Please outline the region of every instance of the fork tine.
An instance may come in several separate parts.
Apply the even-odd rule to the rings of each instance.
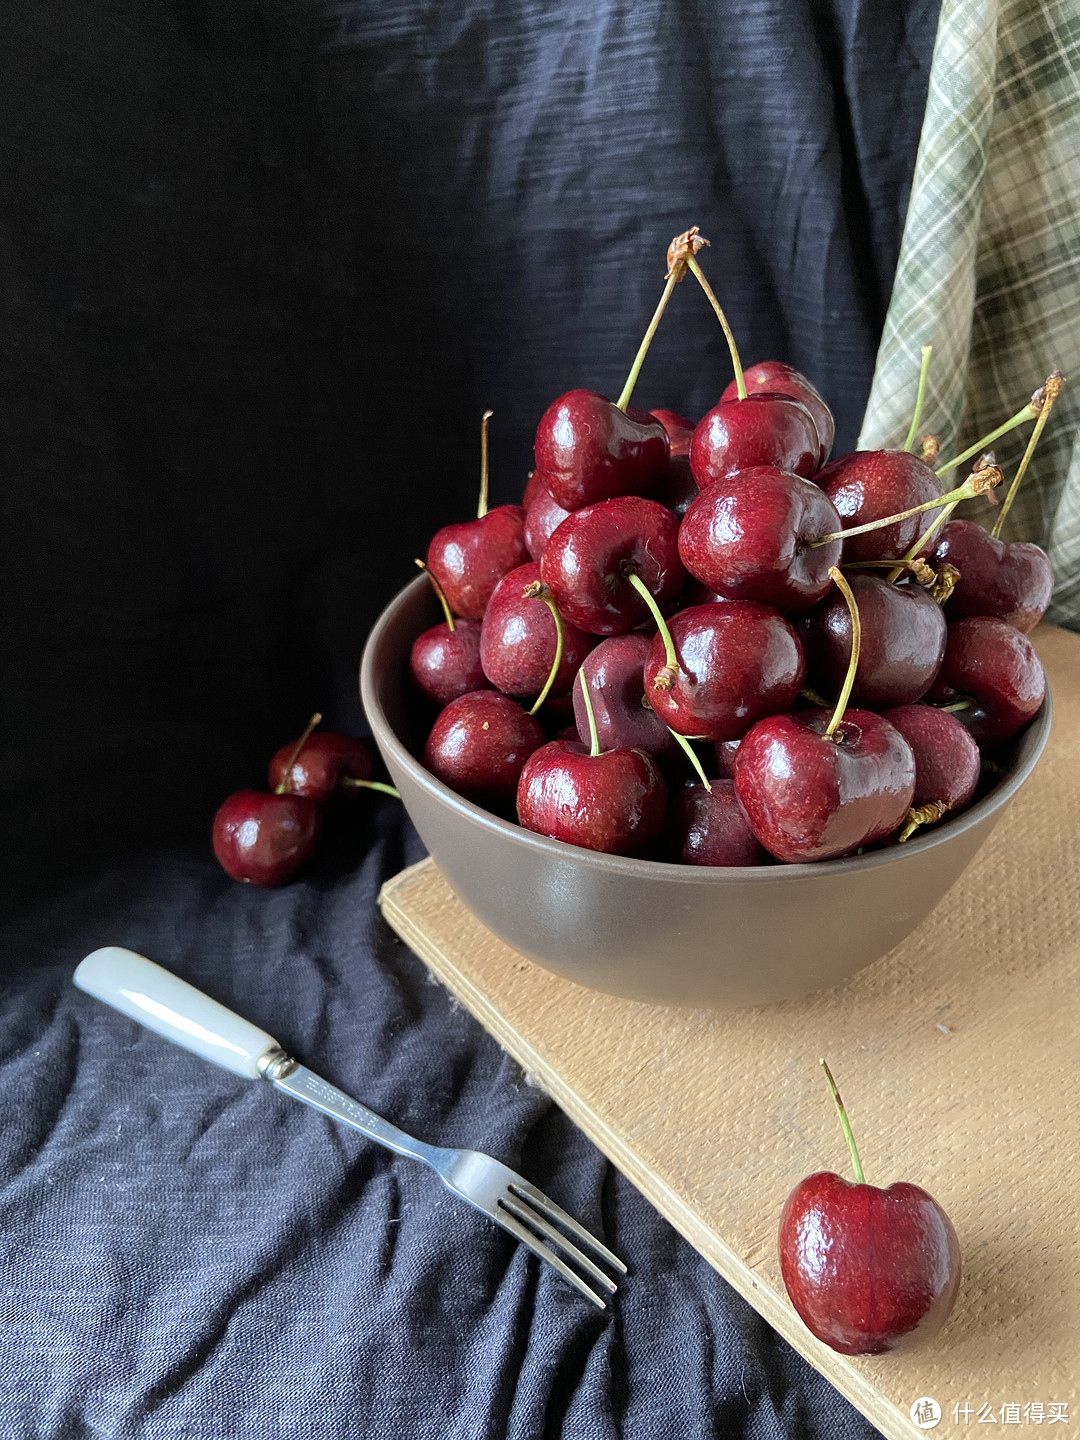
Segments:
[[[531,1227],[550,1243],[555,1245],[577,1265],[613,1295],[617,1288],[615,1282],[590,1259],[573,1245],[542,1216],[529,1205],[509,1194],[500,1199],[499,1204],[509,1209],[527,1225]]]
[[[487,1212],[489,1216],[527,1247],[542,1260],[550,1264],[570,1283],[599,1308],[607,1309],[606,1300],[594,1292],[579,1276],[545,1245],[500,1202],[493,1210]]]
[[[511,1183],[510,1188],[522,1198],[526,1199],[562,1225],[578,1240],[589,1247],[603,1259],[623,1274],[627,1274],[627,1266],[578,1222],[553,1202],[541,1191],[523,1179],[519,1178]]]

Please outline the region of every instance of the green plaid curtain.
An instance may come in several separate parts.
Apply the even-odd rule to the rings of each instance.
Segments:
[[[1075,0],[943,0],[933,59],[927,106],[898,268],[859,445],[866,448],[902,444],[913,407],[922,343],[935,346],[922,429],[940,434],[944,459],[973,442],[1020,408],[1055,365],[1070,381],[1056,405],[1005,525],[1003,539],[1032,539],[1046,548],[1054,564],[1057,588],[1048,619],[1080,629],[1080,182],[1080,9]],[[1029,423],[994,445],[1008,484],[1030,433]],[[986,502],[971,502],[962,513],[992,524],[992,510]]]

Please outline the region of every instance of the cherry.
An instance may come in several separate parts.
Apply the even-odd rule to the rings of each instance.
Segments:
[[[558,504],[546,484],[541,486],[530,503],[526,513],[524,532],[526,546],[533,560],[539,561],[552,533],[571,512]]]
[[[742,740],[733,740],[716,742],[714,746],[714,760],[718,775],[722,778],[733,779],[735,756]]]
[[[925,698],[933,703],[948,706],[980,745],[995,744],[1014,735],[1035,715],[1042,703],[1045,691],[1045,676],[1040,662],[1028,638],[1003,620],[978,616],[961,619],[949,625],[944,658],[936,680]]]
[[[973,521],[951,519],[941,530],[933,553],[936,564],[951,563],[961,574],[949,601],[948,614],[950,620],[979,615],[993,616],[1026,633],[1041,619],[1050,602],[1054,581],[1052,567],[1046,553],[1035,544],[1023,542],[1001,542]]]
[[[803,679],[804,663],[802,648],[791,624],[775,609],[751,601],[720,601],[685,609],[675,614],[653,639],[644,669],[645,693],[661,721],[683,736],[721,741],[740,738],[759,718],[787,709],[796,699]]]
[[[776,858],[791,863],[822,860],[845,855],[896,830],[905,818],[914,792],[915,764],[911,747],[894,727],[871,711],[846,708],[859,661],[860,643],[859,611],[851,590],[838,568],[832,575],[851,609],[852,645],[847,676],[834,712],[814,709],[762,719],[745,734],[734,761],[734,785],[753,833]]]
[[[813,542],[842,528],[836,510],[814,483],[768,464],[743,470],[733,479],[711,485],[692,502],[679,529],[679,555],[688,572],[709,588],[727,598],[755,600],[789,611],[806,610],[831,589],[830,569],[839,562],[842,544],[838,539],[817,546]]]
[[[504,505],[488,510],[487,426],[492,412],[487,411],[482,421],[480,500],[475,520],[447,525],[438,530],[430,542],[427,553],[427,567],[441,586],[453,611],[464,618],[480,620],[498,581],[510,570],[528,561],[529,555],[524,539],[525,509],[519,505]]]
[[[541,562],[541,573],[565,619],[582,629],[598,635],[622,634],[640,624],[650,612],[649,599],[662,606],[676,597],[686,576],[678,556],[678,523],[673,515],[657,502],[635,496],[621,496],[578,510],[560,525],[547,544]]]
[[[214,815],[212,830],[213,852],[227,874],[235,880],[267,887],[282,884],[293,876],[309,857],[317,838],[320,826],[320,813],[316,802],[300,794],[267,792],[245,789],[228,796]]]
[[[535,441],[536,464],[556,502],[570,512],[615,496],[649,491],[662,479],[668,458],[668,441],[663,425],[643,412],[626,413],[604,395],[580,388],[563,394],[547,408],[538,426]]]
[[[549,493],[545,477],[538,470],[534,469],[529,472],[521,502],[521,504],[527,511],[535,499],[543,493]]]
[[[744,371],[744,380],[748,394],[766,393],[786,395],[801,402],[811,414],[819,440],[818,466],[826,464],[835,436],[835,425],[832,413],[822,397],[810,381],[794,367],[778,361],[758,362]],[[722,393],[721,401],[735,400],[738,395],[737,384],[734,379]]]
[[[337,795],[354,793],[361,785],[349,782],[370,782],[375,772],[375,762],[368,748],[360,740],[330,731],[318,731],[307,738],[297,752],[295,741],[280,748],[271,759],[268,769],[268,783],[272,789],[299,795],[321,803],[328,801]]]
[[[559,639],[555,616],[542,599],[541,566],[535,561],[513,569],[498,583],[485,613],[480,632],[480,654],[484,675],[498,689],[515,698],[537,697],[551,673]],[[546,696],[568,693],[582,662],[597,640],[563,619],[560,662]]]
[[[951,1312],[960,1281],[961,1259],[956,1233],[944,1210],[923,1188],[903,1181],[884,1189],[867,1184],[847,1116],[828,1067],[822,1062],[850,1150],[856,1179],[854,1184],[831,1172],[813,1174],[799,1183],[786,1200],[779,1224],[779,1248],[782,1277],[792,1304],[813,1335],[843,1355],[878,1354],[909,1348],[936,1335]]]
[[[690,453],[690,463],[695,481],[701,490],[718,482],[731,480],[739,471],[758,466],[771,466],[808,478],[816,472],[820,450],[820,440],[810,412],[801,402],[786,396],[758,392],[741,400],[722,400],[702,418],[695,430]]]
[[[677,863],[711,866],[749,866],[765,863],[769,857],[751,832],[737,800],[732,781],[720,779],[711,781],[709,786],[698,784],[688,786],[674,795],[669,810],[666,841],[667,859]]]
[[[453,616],[442,588],[423,562],[417,559],[416,564],[426,571],[444,612],[444,622],[430,628],[417,637],[411,648],[409,666],[413,680],[424,695],[441,707],[463,694],[488,687],[489,683],[483,672],[480,657],[480,625],[477,621]]]
[[[695,423],[678,413],[667,409],[655,409],[650,412],[653,417],[661,423],[668,437],[670,458],[688,457]]]
[[[524,765],[517,792],[518,821],[527,829],[577,846],[613,854],[641,856],[652,850],[663,829],[667,805],[667,787],[652,757],[642,750],[621,747],[601,752],[596,730],[592,724],[590,747],[574,741],[553,741],[536,751]],[[587,710],[589,706],[588,688],[583,674],[580,678]]]
[[[510,698],[497,691],[477,691],[451,701],[437,717],[424,748],[423,761],[432,774],[457,793],[480,805],[502,807],[513,801],[521,771],[528,757],[544,743],[545,735],[538,721]]]
[[[945,648],[947,627],[943,610],[929,591],[916,584],[891,585],[878,575],[852,573],[847,578],[857,603],[861,626],[861,645],[858,667],[851,693],[851,703],[870,709],[909,704],[924,696],[938,673]],[[852,617],[844,596],[834,592],[805,617],[802,635],[810,684],[827,694],[838,692],[847,671],[851,651]]]
[[[955,715],[924,704],[909,704],[885,710],[882,715],[908,740],[915,758],[915,787],[907,825],[900,833],[899,840],[906,840],[917,826],[935,822],[946,814],[954,814],[967,807],[974,795],[980,774],[981,759],[977,744]]]
[[[894,515],[937,498],[944,492],[936,474],[923,460],[903,450],[856,451],[831,462],[815,478],[841,518],[843,530],[853,528]],[[844,541],[844,563],[855,563],[902,556],[933,523],[934,511],[927,511]]]
[[[671,457],[664,479],[654,493],[653,498],[670,510],[681,520],[699,493],[687,456],[680,455]]]
[[[638,748],[655,755],[671,754],[677,747],[671,733],[649,705],[645,704],[643,671],[652,638],[638,631],[602,640],[585,659],[581,669],[592,700],[595,723],[601,749]],[[590,741],[588,715],[581,686],[574,686],[572,691],[578,736],[583,743]]]

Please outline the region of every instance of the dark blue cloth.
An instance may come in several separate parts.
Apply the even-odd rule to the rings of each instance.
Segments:
[[[493,407],[493,498],[520,496],[538,415],[569,385],[618,392],[662,285],[667,240],[693,222],[714,242],[704,258],[749,362],[774,356],[806,369],[837,412],[839,448],[854,442],[898,251],[928,78],[937,0],[519,0],[184,0],[0,3],[0,573],[4,578],[0,887],[8,913],[0,947],[0,1073],[7,1105],[0,1146],[0,1440],[180,1440],[600,1436],[863,1436],[869,1428],[720,1282],[391,938],[373,908],[378,882],[418,852],[394,804],[328,838],[309,877],[276,894],[227,882],[208,857],[208,821],[226,792],[261,780],[267,757],[319,707],[332,726],[360,732],[355,669],[365,632],[437,527],[474,506],[479,412]],[[605,1234],[635,1270],[607,1321],[423,1173],[283,1099],[210,1069],[73,992],[69,973],[84,952],[106,942],[138,947],[265,1026],[328,1077],[427,1139],[491,1149]],[[731,378],[725,343],[705,300],[688,281],[675,294],[634,400],[700,415]]]

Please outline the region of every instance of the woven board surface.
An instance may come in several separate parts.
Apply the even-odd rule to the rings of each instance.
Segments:
[[[1080,1228],[1075,1188],[1080,1167],[1080,998],[1080,636],[1043,626],[1032,635],[1053,684],[1056,722],[1043,759],[961,881],[904,945],[842,986],[804,999],[751,1011],[729,1012],[652,1007],[587,991],[524,960],[473,918],[429,859],[391,879],[379,897],[386,920],[479,1020],[718,1271],[890,1438],[921,1436],[908,1411],[917,1397],[935,1397],[943,1411],[937,1433],[987,1435],[984,1425],[1012,1423],[1014,1404],[1026,1434],[1038,1413],[1023,1407],[1067,1404],[1070,1425],[1080,1426]],[[827,1055],[846,1099],[868,1180],[882,1186],[903,1178],[925,1186],[948,1211],[960,1239],[965,1273],[953,1318],[932,1347],[903,1356],[859,1360],[838,1355],[812,1338],[790,1307],[780,1279],[775,1233],[783,1200],[801,1177],[824,1168],[849,1174],[847,1152],[816,1060]]]

